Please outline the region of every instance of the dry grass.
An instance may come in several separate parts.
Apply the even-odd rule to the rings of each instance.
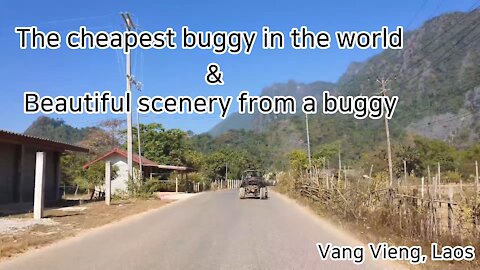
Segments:
[[[456,237],[451,237],[447,234],[438,235],[432,240],[425,239],[422,234],[418,232],[419,219],[424,217],[425,213],[419,213],[415,215],[414,211],[408,211],[409,215],[402,214],[402,226],[398,222],[399,218],[396,204],[390,207],[380,200],[374,204],[370,204],[370,209],[365,210],[365,205],[361,203],[364,198],[355,194],[362,191],[362,186],[352,186],[354,192],[343,189],[343,184],[339,185],[339,191],[345,194],[339,199],[335,192],[325,193],[319,192],[316,199],[311,198],[308,194],[301,193],[296,184],[296,178],[289,175],[279,182],[276,190],[289,196],[308,207],[319,215],[327,218],[337,225],[356,234],[364,243],[373,243],[386,242],[392,245],[421,246],[424,254],[430,255],[430,246],[433,241],[443,245],[474,245],[477,249],[477,258],[479,254],[478,249],[478,239],[472,238],[472,234],[465,226],[460,232],[456,226]],[[426,264],[415,266],[405,263],[408,268],[433,269],[480,269],[480,263],[477,259],[472,262],[465,261],[461,262],[435,262],[429,259]],[[437,209],[440,219],[440,227],[445,231],[447,226],[446,222],[447,210],[446,203]],[[454,199],[461,201],[466,194],[453,184],[454,194]],[[455,210],[455,223],[458,219],[458,210]],[[412,217],[417,217],[416,221]]]
[[[135,200],[113,201],[112,205],[108,206],[102,201],[88,203],[80,206],[88,207],[82,211],[63,211],[53,208],[45,210],[45,217],[53,219],[59,225],[51,226],[36,225],[32,229],[12,234],[0,235],[0,260],[22,253],[30,249],[38,248],[52,243],[61,239],[76,235],[80,232],[114,222],[118,221],[126,217],[160,207],[168,203],[168,201],[162,201],[154,198],[150,200]],[[32,213],[10,216],[12,218],[32,218]]]

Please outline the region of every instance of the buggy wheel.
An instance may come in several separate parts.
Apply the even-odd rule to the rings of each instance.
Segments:
[[[260,188],[260,199],[266,199],[266,191],[264,187]]]
[[[245,197],[245,188],[241,187],[239,190],[239,197],[240,199],[244,199]]]

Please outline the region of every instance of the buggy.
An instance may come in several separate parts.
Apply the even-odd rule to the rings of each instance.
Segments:
[[[248,197],[263,199],[268,199],[268,192],[266,183],[262,176],[261,172],[254,170],[248,170],[243,173],[242,182],[239,191],[239,198],[244,199]]]

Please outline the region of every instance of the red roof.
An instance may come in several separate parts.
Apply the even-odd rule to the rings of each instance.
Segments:
[[[144,157],[141,157],[142,162],[142,166],[149,167],[156,167],[162,169],[168,170],[185,171],[193,171],[193,169],[189,167],[180,166],[168,165],[161,165]],[[118,148],[114,148],[114,149],[107,153],[88,163],[83,166],[84,169],[86,169],[94,163],[116,154],[117,154],[125,158],[128,158],[127,151]],[[140,160],[140,158],[137,154],[133,154],[133,162],[137,164],[139,164]]]
[[[126,158],[128,158],[128,155],[126,151],[122,149],[116,148],[114,148],[114,149],[105,154],[90,162],[84,165],[83,168],[86,169],[92,165],[94,163],[116,154],[117,154]],[[159,164],[144,157],[141,157],[142,162],[142,166],[159,166]],[[140,162],[140,158],[137,154],[133,154],[133,162],[137,164],[141,163]]]

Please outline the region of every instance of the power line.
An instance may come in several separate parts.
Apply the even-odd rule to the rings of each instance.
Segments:
[[[422,51],[424,51],[431,45],[437,41],[444,38],[445,34],[451,32],[455,28],[451,28],[446,31],[440,33],[430,40],[427,44],[423,46]],[[456,22],[455,26],[459,25],[463,26],[463,21],[467,19],[472,11],[476,9],[477,7],[476,8],[477,3],[480,3],[480,0],[479,0],[477,1],[476,1],[462,17],[458,22]],[[461,31],[460,29],[460,32],[467,28],[468,28],[468,24],[464,29],[463,27]]]
[[[457,45],[470,35],[470,33],[478,29],[476,27],[472,27],[469,32],[466,33],[462,36],[444,53],[438,58],[433,61],[427,63],[427,68],[431,67],[434,63],[436,65],[445,60],[449,57],[453,55],[453,50],[457,48]],[[418,78],[424,71],[422,68],[419,72],[418,72],[412,77],[407,81],[408,83]],[[480,38],[480,32],[478,35],[474,36],[472,42],[469,43],[471,44],[475,41]],[[423,56],[421,60],[423,61],[423,60],[427,58],[427,56]],[[480,22],[477,22],[478,25],[480,25]]]
[[[426,5],[426,2],[427,4],[428,0],[423,0],[423,1],[420,7],[410,21],[405,29],[409,29],[409,28],[418,16],[422,10],[423,10]]]

